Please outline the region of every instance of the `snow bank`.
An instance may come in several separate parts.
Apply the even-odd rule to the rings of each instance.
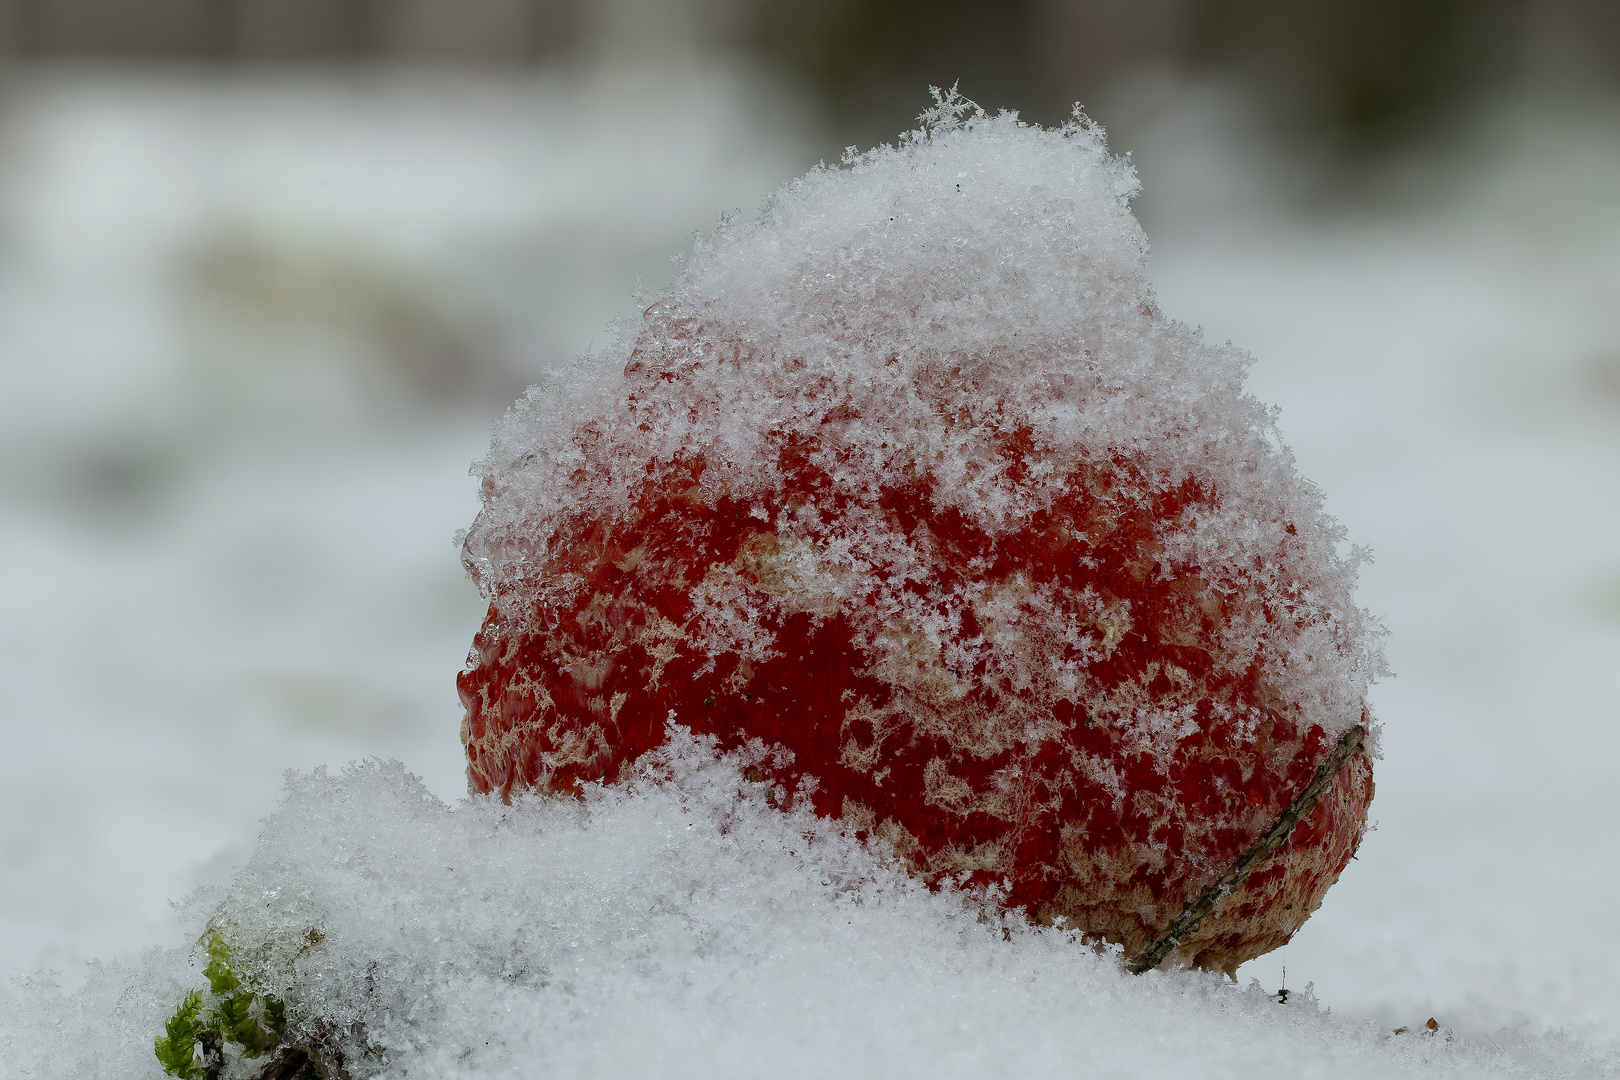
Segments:
[[[1544,1039],[1500,1049],[1438,1034],[1400,1034],[1336,1018],[1303,992],[1287,1000],[1198,973],[1124,975],[1117,952],[1096,952],[1054,928],[1033,928],[978,896],[920,886],[881,844],[865,844],[801,807],[782,812],[745,776],[764,749],[717,756],[712,743],[681,731],[623,787],[591,789],[582,800],[521,798],[509,806],[484,797],[447,807],[395,762],[289,777],[280,810],[266,822],[254,857],[223,893],[195,895],[182,910],[191,932],[222,926],[262,988],[285,996],[294,1039],[322,1024],[335,1029],[354,1077],[635,1076],[1330,1076],[1535,1075],[1601,1075],[1600,1063],[1575,1046]],[[138,967],[98,966],[82,991],[65,998],[44,979],[18,984],[0,1025],[5,1078],[160,1077],[151,1042],[187,988],[204,985],[196,954],[155,950]]]

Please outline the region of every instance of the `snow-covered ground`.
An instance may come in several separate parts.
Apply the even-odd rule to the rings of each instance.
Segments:
[[[830,838],[822,856],[791,852],[793,831],[728,796],[723,770],[687,796],[656,786],[578,813],[534,807],[519,829],[551,830],[557,846],[494,846],[487,810],[431,807],[395,773],[301,782],[238,899],[278,860],[339,900],[355,887],[289,838],[347,798],[357,836],[402,804],[418,817],[367,842],[366,860],[407,857],[410,829],[489,853],[489,890],[523,890],[585,936],[535,934],[536,965],[581,964],[573,981],[430,987],[436,1007],[504,1031],[509,1042],[464,1065],[428,1055],[422,1075],[488,1075],[544,1044],[561,1072],[935,1072],[1379,1076],[1540,1068],[1548,1075],[1609,1075],[1620,1040],[1620,932],[1607,912],[1619,883],[1606,811],[1620,658],[1620,289],[1620,118],[1600,111],[1500,109],[1475,141],[1412,166],[1389,198],[1307,211],[1216,111],[1172,99],[1135,145],[1163,310],[1255,354],[1251,387],[1277,405],[1302,469],[1377,563],[1363,570],[1362,602],[1385,617],[1395,678],[1374,690],[1384,729],[1375,833],[1293,944],[1241,970],[1271,991],[1310,984],[1331,1018],[1236,987],[1156,975],[1133,983],[1048,933],[991,942],[954,899],[909,890],[870,856]],[[168,906],[200,884],[222,887],[249,858],[287,770],[397,757],[447,804],[463,794],[453,679],[482,613],[449,539],[477,508],[466,464],[482,450],[491,418],[532,373],[587,346],[630,302],[637,272],[656,285],[689,235],[812,163],[790,106],[741,76],[559,75],[522,79],[382,75],[218,80],[64,72],[7,88],[0,167],[0,974],[53,968],[87,996],[57,1009],[104,1076],[150,1067],[151,1018],[175,1002],[119,997],[119,987],[190,984],[175,954],[88,977],[84,962],[193,941]],[[0,1036],[26,1032],[30,1057],[0,1058],[0,1076],[40,1059],[38,1015],[48,992],[14,984]],[[437,883],[399,892],[402,906],[429,913],[447,903]],[[1456,1038],[1435,1037],[1382,1035],[1433,1016]],[[636,877],[641,905],[588,907]],[[718,822],[746,819],[747,852],[721,842]],[[465,928],[468,949],[530,925]],[[420,926],[369,945],[403,957]],[[657,832],[695,804],[691,829]]]

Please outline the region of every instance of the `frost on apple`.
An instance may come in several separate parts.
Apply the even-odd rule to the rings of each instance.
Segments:
[[[1280,441],[1273,413],[1242,389],[1247,357],[1161,315],[1146,275],[1147,242],[1128,205],[1138,181],[1085,116],[1046,131],[943,94],[918,131],[787,184],[754,223],[729,222],[698,244],[675,283],[622,332],[623,345],[530,392],[503,421],[481,469],[484,509],[465,540],[466,563],[491,605],[460,684],[471,790],[567,792],[618,778],[680,723],[732,749],[757,738],[792,755],[768,780],[863,834],[883,838],[922,880],[1008,885],[1008,904],[1136,952],[1175,929],[1179,915],[1281,819],[1345,734],[1370,721],[1364,695],[1384,669],[1378,625],[1352,600],[1357,558]],[[1373,789],[1369,755],[1355,754],[1280,849],[1176,946],[1180,962],[1225,971],[1288,940],[1355,852]]]

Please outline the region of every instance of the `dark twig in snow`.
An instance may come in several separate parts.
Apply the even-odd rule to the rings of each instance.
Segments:
[[[1365,746],[1365,724],[1357,724],[1348,729],[1315,774],[1265,834],[1216,881],[1204,889],[1198,898],[1187,905],[1179,919],[1128,962],[1128,970],[1136,975],[1156,968],[1182,940],[1196,931],[1202,922],[1224,897],[1243,885],[1264,861],[1285,845],[1298,823],[1312,811],[1348,761]]]

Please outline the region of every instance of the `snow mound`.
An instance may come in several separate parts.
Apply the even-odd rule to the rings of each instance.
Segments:
[[[628,784],[590,788],[582,799],[476,799],[446,807],[398,763],[353,765],[341,774],[289,775],[281,809],[266,821],[255,855],[224,893],[194,896],[182,909],[190,933],[224,927],[258,988],[285,997],[291,1039],[335,1030],[353,1077],[660,1076],[1270,1076],[1603,1075],[1604,1063],[1559,1039],[1524,1040],[1501,1049],[1438,1033],[1400,1034],[1334,1017],[1303,992],[1280,1004],[1274,995],[1199,972],[1124,974],[1118,957],[1000,911],[993,897],[919,885],[881,843],[864,843],[801,804],[784,811],[748,773],[766,757],[762,746],[722,756],[711,742],[676,728],[668,746],[643,758]],[[66,997],[44,977],[16,984],[0,1020],[0,1076],[160,1078],[151,1042],[188,988],[203,985],[200,950],[167,949],[132,967],[96,965],[85,988]],[[238,1061],[229,1075],[253,1075]]]

